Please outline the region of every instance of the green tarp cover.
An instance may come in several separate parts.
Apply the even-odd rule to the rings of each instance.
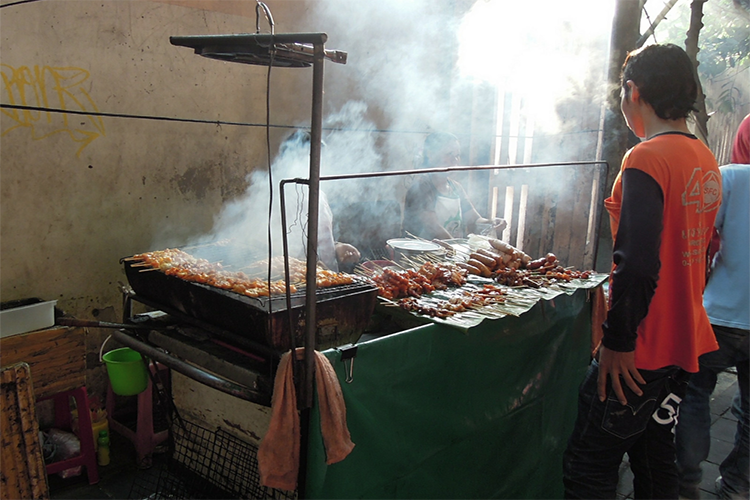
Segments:
[[[591,332],[589,290],[581,289],[549,299],[543,299],[522,315],[484,321],[465,331],[435,322],[359,344],[352,370],[353,382],[345,383],[347,364],[341,361],[341,352],[335,348],[324,352],[339,376],[346,404],[347,423],[356,447],[344,461],[326,466],[317,405],[311,411],[304,496],[315,498],[562,498],[562,454],[576,414],[577,388],[588,366]]]

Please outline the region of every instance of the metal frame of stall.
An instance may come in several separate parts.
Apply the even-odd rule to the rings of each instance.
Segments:
[[[309,187],[306,270],[306,297],[305,301],[306,313],[303,369],[299,373],[295,372],[295,378],[298,382],[298,399],[303,410],[312,407],[313,395],[314,354],[316,344],[316,277],[320,171],[322,136],[322,112],[325,51],[326,33],[307,33],[273,34],[273,21],[267,8],[260,2],[258,8],[262,8],[272,27],[272,34],[259,34],[196,36],[170,37],[170,41],[175,45],[188,46],[194,48],[197,54],[212,58],[252,64],[267,64],[273,67],[277,44],[296,46],[311,45],[313,70],[309,177],[306,181]],[[284,232],[285,262],[285,272],[288,283],[289,280],[289,264],[286,249],[286,236]],[[346,53],[336,52],[337,63],[345,61]],[[308,64],[293,62],[285,66],[304,67]],[[265,49],[269,56],[257,56],[257,51]],[[293,330],[291,336],[293,348],[297,347]],[[257,8],[256,28],[259,32],[258,22],[260,13]],[[287,290],[287,303],[289,304],[289,290]],[[247,56],[245,51],[253,57]]]

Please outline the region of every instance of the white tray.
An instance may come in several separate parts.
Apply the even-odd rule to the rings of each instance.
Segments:
[[[51,301],[41,302],[0,311],[0,338],[24,333],[50,327],[55,324],[54,311],[54,307],[57,301]]]

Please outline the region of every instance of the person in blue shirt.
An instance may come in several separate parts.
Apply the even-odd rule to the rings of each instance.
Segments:
[[[736,367],[739,391],[731,412],[738,418],[734,447],[721,464],[719,470],[721,476],[715,481],[718,498],[748,498],[748,476],[750,467],[748,460],[749,425],[748,388],[750,383],[748,363],[750,320],[750,187],[750,114],[739,127],[733,147],[731,164],[720,167],[722,178],[722,202],[715,223],[720,243],[704,294],[704,304],[719,345],[719,350],[704,354],[699,358],[700,370],[691,377],[685,397],[681,403],[678,424],[675,431],[677,460],[680,477],[680,496],[686,498],[699,498],[699,485],[702,479],[701,462],[708,457],[710,446],[710,431],[711,419],[709,401],[717,382],[717,375],[730,367]]]

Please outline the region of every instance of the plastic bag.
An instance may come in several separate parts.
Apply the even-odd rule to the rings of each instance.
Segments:
[[[80,442],[76,435],[70,432],[52,428],[48,432],[48,437],[55,447],[54,462],[68,459],[80,454]],[[59,472],[60,477],[65,478],[79,476],[82,472],[82,466],[76,466]]]

